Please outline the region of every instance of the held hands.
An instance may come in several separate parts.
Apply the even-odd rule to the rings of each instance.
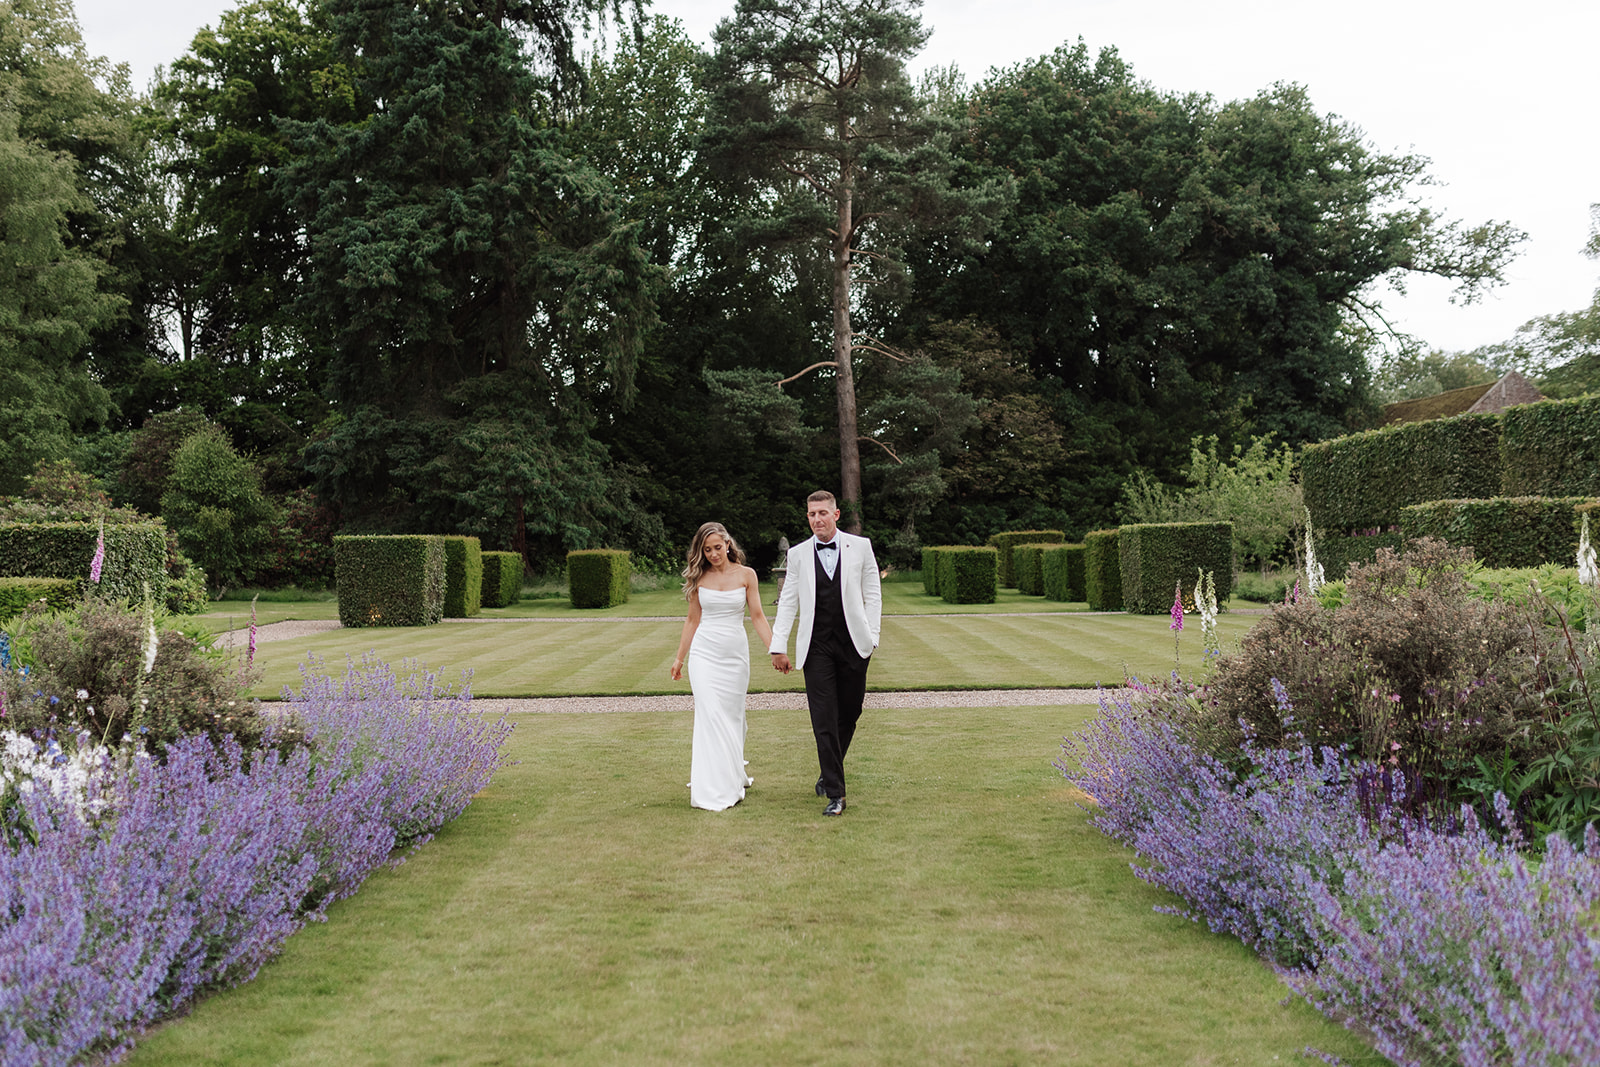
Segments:
[[[774,669],[783,674],[788,674],[792,669],[792,664],[787,653],[781,652],[771,653]]]

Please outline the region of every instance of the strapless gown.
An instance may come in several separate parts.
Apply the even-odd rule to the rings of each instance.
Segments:
[[[693,807],[716,811],[727,809],[742,800],[752,780],[746,776],[743,754],[746,732],[745,704],[750,674],[749,645],[744,624],[746,590],[717,590],[701,587],[697,590],[702,614],[688,654],[687,666],[695,707],[690,783],[690,802]]]

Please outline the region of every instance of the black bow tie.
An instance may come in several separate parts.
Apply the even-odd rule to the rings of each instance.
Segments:
[[[818,551],[825,550],[833,550],[837,548],[837,544],[834,542],[829,542],[827,543],[819,543],[817,547]]]

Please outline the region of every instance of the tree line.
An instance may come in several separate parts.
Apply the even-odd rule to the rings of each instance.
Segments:
[[[569,548],[611,545],[666,560],[706,518],[723,521],[767,563],[810,488],[832,487],[890,560],[910,566],[921,544],[970,543],[1006,526],[1082,532],[1113,523],[1129,477],[1182,482],[1197,437],[1228,455],[1261,439],[1293,446],[1368,425],[1376,414],[1375,355],[1397,343],[1376,296],[1383,284],[1419,271],[1451,278],[1467,300],[1498,282],[1521,234],[1505,223],[1461,224],[1417,205],[1426,160],[1375,150],[1352,123],[1318,112],[1302,87],[1283,84],[1236,102],[1148,86],[1116,52],[1070,43],[969,84],[957,69],[909,72],[927,36],[913,0],[738,0],[704,49],[670,20],[602,0],[251,0],[228,11],[142,93],[81,44],[68,0],[14,0],[0,9],[0,211],[9,259],[0,268],[0,493],[18,493],[39,461],[74,460],[127,501],[161,501],[176,427],[214,427],[258,475],[261,492],[332,530],[469,533],[542,564]],[[599,28],[606,46],[580,57],[583,33]]]

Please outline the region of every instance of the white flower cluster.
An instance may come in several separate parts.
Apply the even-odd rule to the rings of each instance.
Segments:
[[[1582,517],[1582,522],[1576,564],[1580,583],[1589,586],[1600,584],[1600,562],[1597,562],[1597,555],[1590,536],[1589,514],[1585,512]]]
[[[82,818],[99,814],[111,804],[113,792],[109,785],[126,771],[129,757],[104,746],[91,744],[90,734],[80,734],[74,751],[68,753],[53,737],[43,746],[27,735],[9,731],[0,731],[0,794],[15,790],[24,796],[41,788],[72,804]],[[140,750],[138,758],[149,758]]]
[[[1305,573],[1308,593],[1314,597],[1326,581],[1324,569],[1315,556],[1311,514],[1308,507],[1305,509],[1306,519],[1304,548],[1305,552]]]

